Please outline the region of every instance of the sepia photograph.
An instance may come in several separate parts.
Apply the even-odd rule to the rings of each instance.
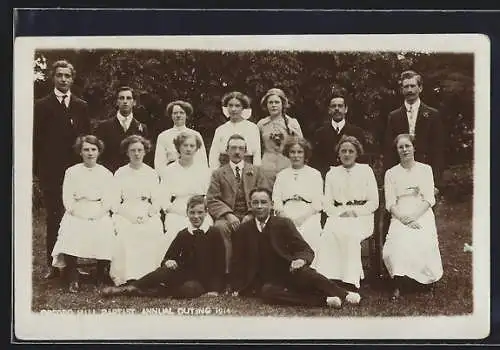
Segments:
[[[329,339],[479,339],[489,335],[490,307],[489,154],[490,43],[483,35],[420,35],[352,35],[61,37],[16,38],[14,48],[14,236],[13,245],[15,334],[26,340]]]

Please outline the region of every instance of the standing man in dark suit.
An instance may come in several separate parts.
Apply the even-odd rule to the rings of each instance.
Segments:
[[[319,128],[315,132],[313,138],[313,156],[311,160],[311,166],[320,171],[324,178],[331,166],[335,166],[341,164],[335,152],[335,147],[343,134],[356,137],[364,147],[365,145],[365,139],[363,130],[359,127],[346,121],[346,115],[348,111],[347,100],[347,95],[345,89],[341,88],[334,88],[329,102],[328,111],[329,119]]]
[[[118,110],[116,114],[98,125],[95,131],[96,136],[100,138],[104,143],[104,150],[101,159],[104,166],[114,173],[118,168],[128,163],[128,157],[120,151],[120,142],[127,137],[133,135],[139,135],[148,138],[148,131],[146,125],[134,118],[133,109],[136,103],[135,91],[131,87],[125,86],[119,89],[117,95],[117,102]]]
[[[443,124],[438,110],[425,104],[419,97],[423,89],[423,83],[421,75],[413,71],[406,71],[401,74],[400,78],[401,90],[404,97],[404,101],[403,105],[389,114],[385,133],[384,146],[384,168],[386,170],[399,163],[399,158],[396,152],[396,148],[393,143],[396,136],[400,134],[407,133],[412,134],[415,138],[415,159],[420,162],[430,165],[433,171],[435,187],[435,192],[437,195],[441,182],[441,177],[443,168],[444,138]]]
[[[223,237],[226,251],[226,273],[229,273],[232,250],[231,241],[231,236],[241,223],[252,219],[250,208],[250,199],[249,194],[251,189],[255,187],[263,187],[270,188],[268,181],[261,171],[260,168],[244,161],[244,156],[247,148],[247,144],[243,136],[236,134],[231,136],[228,140],[226,149],[230,159],[229,163],[224,165],[213,172],[207,194],[207,201],[208,211],[215,221],[214,225],[221,233]]]
[[[313,306],[327,306],[339,308],[345,299],[348,303],[357,304],[360,300],[360,295],[355,292],[348,292],[309,266],[314,258],[314,252],[304,240],[290,219],[282,217],[271,216],[272,201],[270,191],[265,188],[255,188],[250,192],[251,208],[254,218],[240,225],[234,234],[233,239],[234,252],[232,260],[231,275],[231,285],[234,295],[251,296],[255,294],[266,302],[272,304],[281,304]]]
[[[44,278],[53,278],[58,276],[59,271],[53,267],[51,253],[57,238],[59,225],[64,213],[64,207],[62,201],[62,185],[66,169],[82,160],[73,150],[73,146],[78,136],[90,133],[90,122],[87,102],[75,96],[70,90],[75,78],[75,70],[72,64],[65,60],[59,60],[54,63],[52,74],[55,89],[47,96],[35,102],[34,109],[33,148],[33,173],[38,178],[43,197],[44,205],[47,211],[46,222],[46,251],[48,271]]]

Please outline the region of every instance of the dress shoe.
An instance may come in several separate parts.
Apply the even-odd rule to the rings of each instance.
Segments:
[[[80,289],[79,282],[77,281],[71,281],[69,285],[69,292],[72,293],[78,293],[79,289]]]
[[[345,300],[350,304],[352,304],[356,305],[360,303],[361,297],[359,293],[355,292],[348,292],[348,293]]]
[[[52,267],[49,267],[47,272],[43,277],[44,279],[49,280],[54,278],[59,277],[60,273],[59,274],[59,269],[55,267],[51,266]]]
[[[336,308],[337,309],[341,307],[342,303],[340,298],[336,296],[334,297],[328,297],[326,298],[326,302],[328,307]]]

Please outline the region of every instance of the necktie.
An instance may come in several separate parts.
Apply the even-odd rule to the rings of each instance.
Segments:
[[[240,169],[237,165],[235,168],[236,174],[236,178],[237,182],[240,182],[241,178],[240,173]]]
[[[196,237],[197,235],[201,235],[203,234],[203,230],[199,229],[195,229],[194,231],[193,229],[193,233]]]
[[[409,126],[409,133],[412,135],[414,135],[414,110],[412,105],[410,105],[408,110]]]
[[[61,100],[61,104],[65,109],[67,108],[65,100],[68,96],[66,95],[62,95]]]
[[[339,129],[336,125],[334,128],[337,135],[338,133],[339,135]]]
[[[122,119],[120,122],[125,133],[127,131],[127,127],[125,119]]]
[[[259,220],[260,227],[260,231],[263,232],[266,224],[264,223],[266,222],[260,222]]]

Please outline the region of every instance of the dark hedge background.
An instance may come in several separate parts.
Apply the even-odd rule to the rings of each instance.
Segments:
[[[115,92],[120,85],[131,85],[138,93],[138,105],[134,114],[151,128],[155,136],[173,123],[164,114],[166,104],[175,99],[185,99],[194,105],[195,113],[187,124],[201,132],[209,148],[216,127],[226,121],[221,112],[221,97],[226,92],[236,90],[246,93],[252,100],[253,115],[251,120],[256,121],[265,116],[259,105],[260,99],[268,88],[275,87],[283,88],[291,103],[290,115],[298,119],[307,139],[327,116],[326,109],[330,89],[335,83],[344,86],[350,94],[348,119],[366,130],[370,143],[366,150],[373,156],[373,167],[378,168],[379,147],[388,113],[402,103],[397,81],[401,70],[413,69],[423,74],[424,86],[422,101],[441,110],[446,130],[446,160],[448,166],[464,166],[470,170],[473,152],[474,102],[474,54],[377,52],[338,52],[258,51],[244,52],[145,50],[45,50],[35,52],[34,70],[37,75],[34,86],[35,98],[40,98],[52,89],[49,67],[56,60],[65,58],[74,64],[77,74],[73,91],[88,101],[95,121],[109,117],[115,110]]]

